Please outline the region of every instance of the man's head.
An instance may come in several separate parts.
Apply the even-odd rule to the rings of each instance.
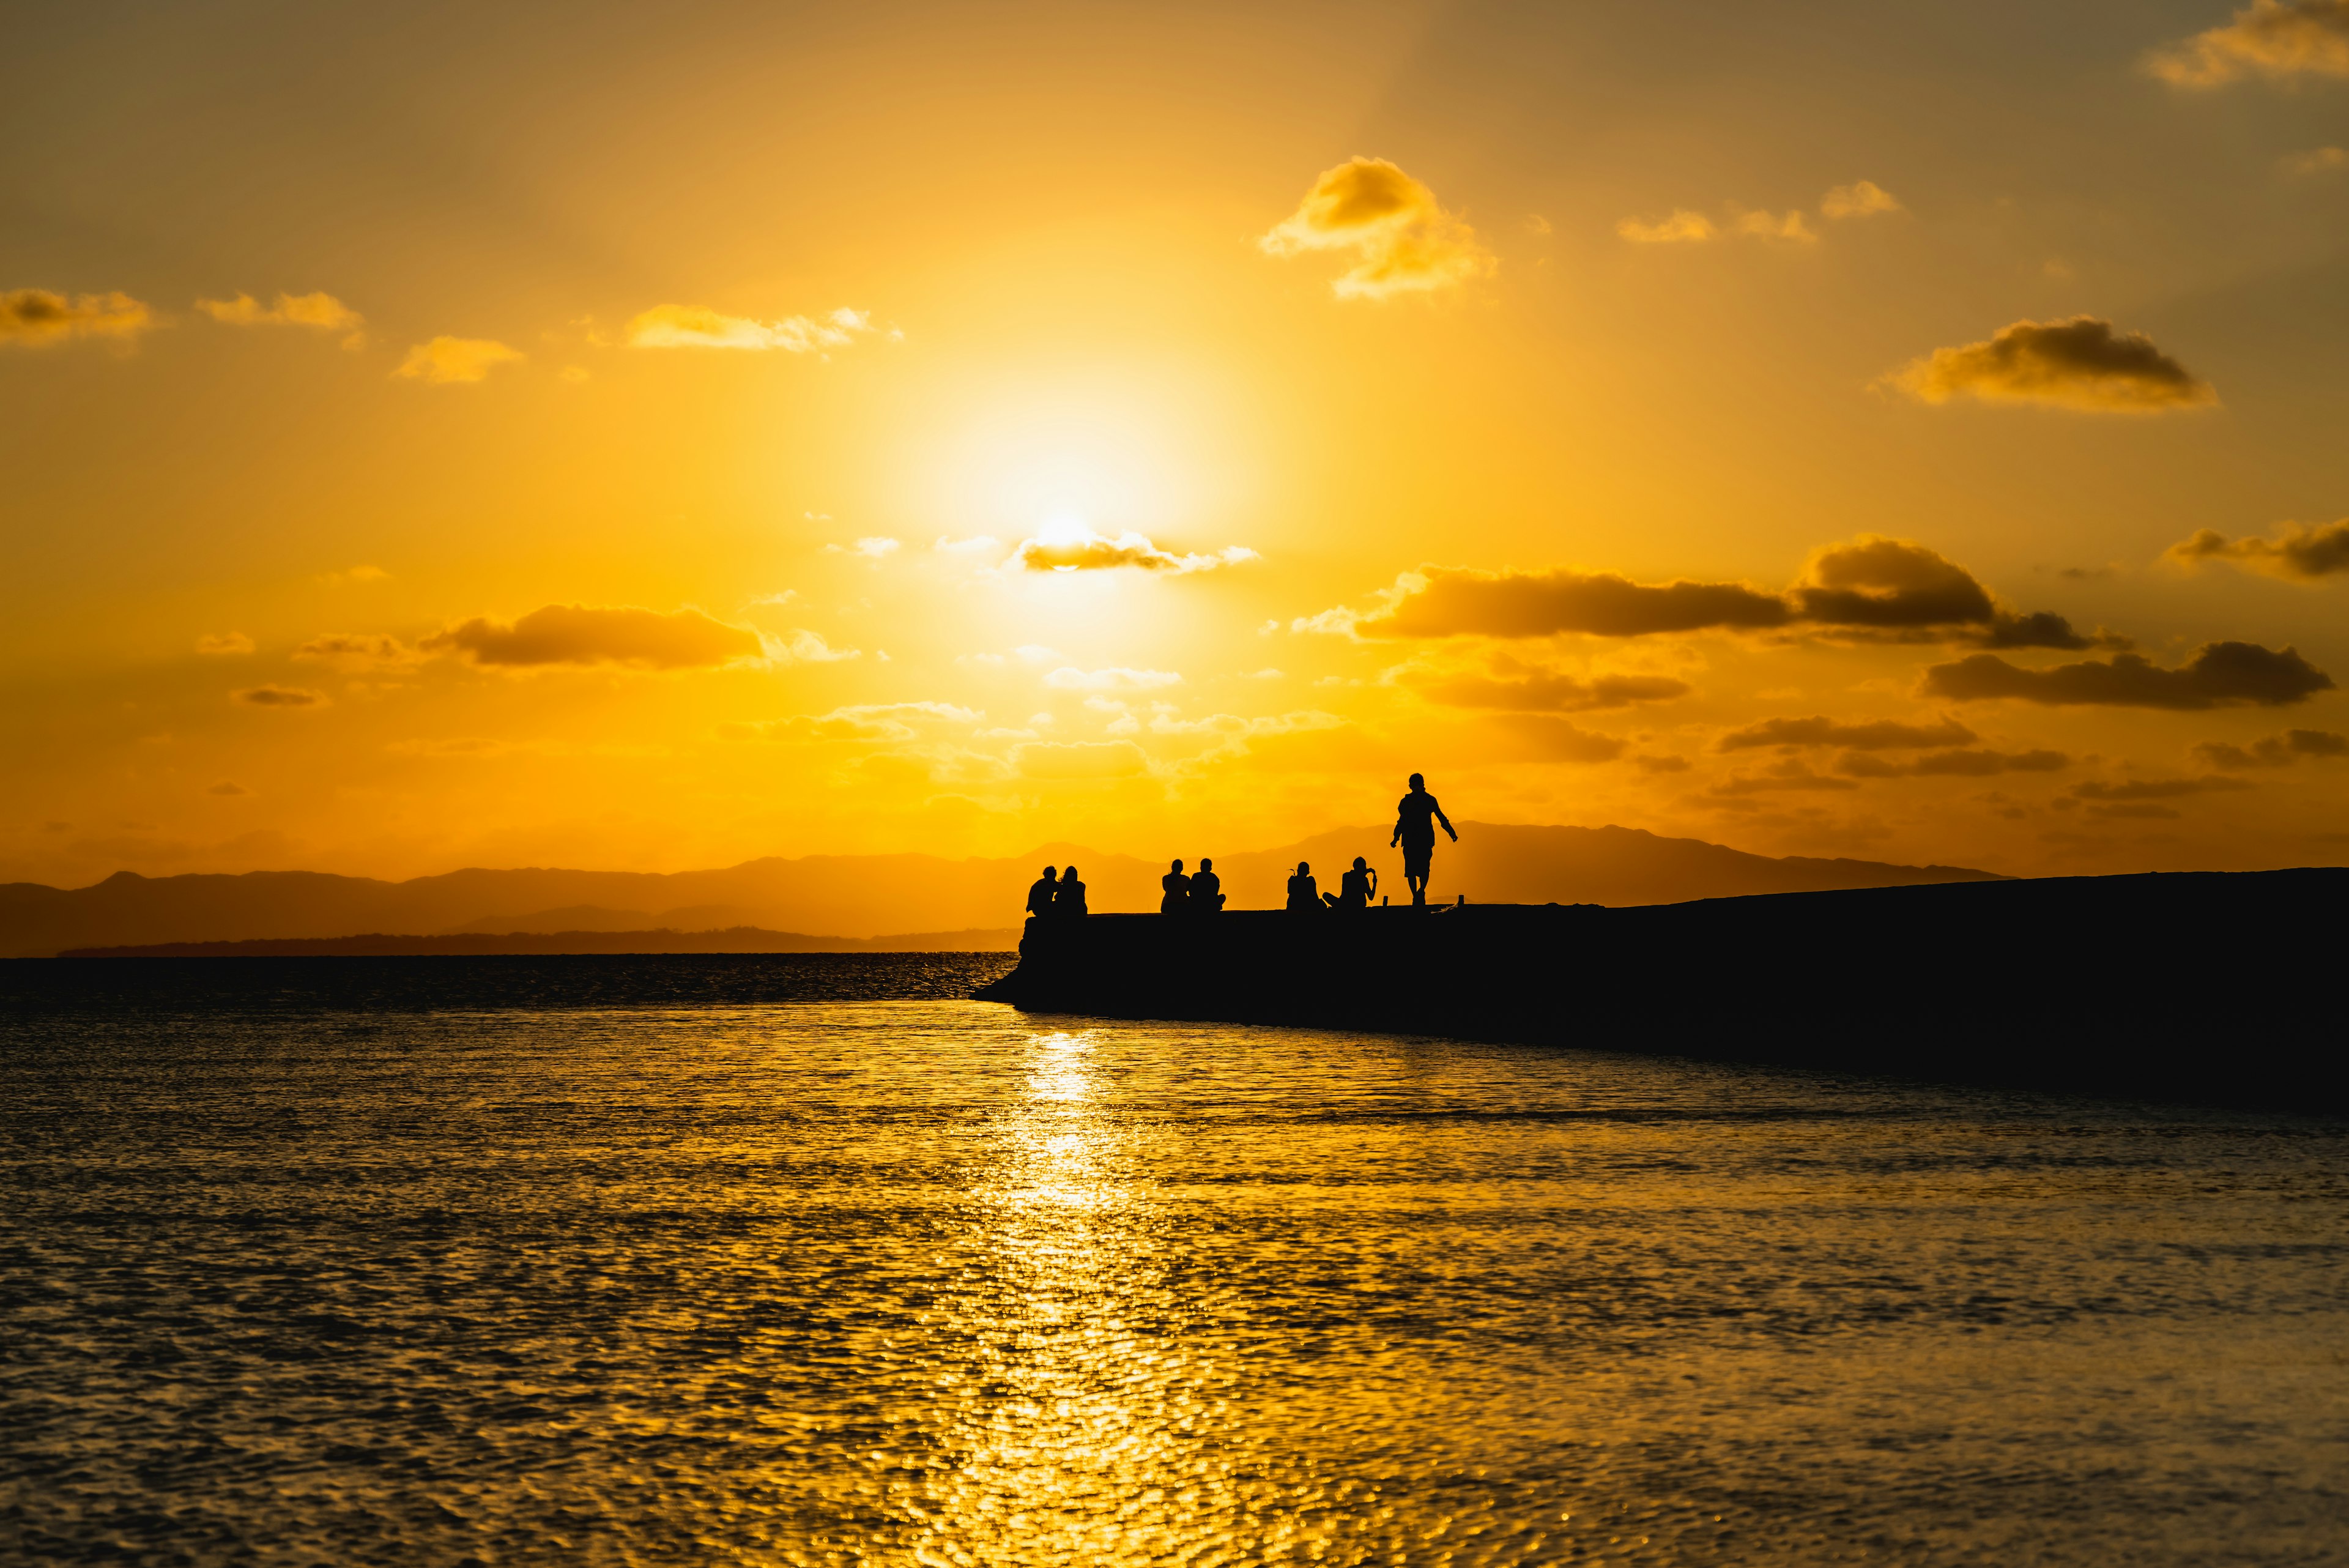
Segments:
[[[1359,870],[1367,869],[1366,858],[1359,856],[1354,858],[1352,865],[1354,869]]]
[[[1067,867],[1063,875],[1063,880],[1073,881],[1077,879],[1078,868],[1072,865]]]
[[[1049,865],[1042,868],[1042,879],[1050,881],[1056,877],[1056,869]]]
[[[1415,773],[1409,776],[1408,784],[1411,790],[1414,792],[1422,792],[1424,788],[1424,779],[1423,774]]]
[[[1177,858],[1170,862],[1170,869],[1172,873],[1178,874],[1182,872],[1184,867],[1184,860]]]
[[[1212,871],[1213,863],[1211,858],[1204,857],[1198,865],[1202,873]]]
[[[1298,865],[1297,875],[1302,876],[1309,875],[1310,871],[1309,864],[1301,860]]]

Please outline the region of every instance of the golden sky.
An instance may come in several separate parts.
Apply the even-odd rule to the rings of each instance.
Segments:
[[[1234,853],[1381,816],[1418,769],[1457,820],[1627,825],[1759,850],[2057,872],[2342,863],[2349,827],[2349,0],[2058,8],[1938,0],[1919,5],[650,5],[60,7],[15,21],[0,78],[0,399],[6,554],[0,880],[295,867],[401,877],[476,864],[675,869],[810,852],[1010,853],[1052,840],[1147,855]]]

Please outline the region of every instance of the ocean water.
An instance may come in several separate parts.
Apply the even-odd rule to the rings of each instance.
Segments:
[[[1036,1016],[956,999],[1003,961],[921,957],[0,965],[0,1561],[318,1564],[2332,1564],[2349,1558],[2349,1123],[1923,1085],[1625,1054],[1323,1032]]]

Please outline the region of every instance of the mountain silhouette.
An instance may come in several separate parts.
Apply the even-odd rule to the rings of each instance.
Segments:
[[[149,877],[127,871],[69,891],[34,883],[0,884],[0,957],[42,956],[74,948],[359,935],[713,929],[742,926],[843,937],[1001,928],[1017,922],[1026,888],[1043,864],[1080,866],[1096,911],[1155,909],[1164,859],[1104,854],[1057,842],[1013,857],[954,859],[923,854],[761,858],[728,868],[666,874],[540,868],[467,869],[398,882],[299,871]],[[1438,847],[1433,893],[1439,901],[1655,904],[1713,897],[2001,879],[1991,872],[1940,866],[1910,867],[1853,859],[1776,858],[1619,827],[1497,826],[1462,821],[1460,843]],[[1382,826],[1334,831],[1268,850],[1239,853],[1207,840],[1169,839],[1165,856],[1214,857],[1233,909],[1278,908],[1285,877],[1299,859],[1340,867],[1359,854],[1399,887],[1401,860]]]

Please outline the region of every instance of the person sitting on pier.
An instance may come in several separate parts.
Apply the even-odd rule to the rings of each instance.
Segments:
[[[1029,888],[1026,903],[1026,915],[1034,918],[1042,918],[1050,916],[1059,888],[1056,879],[1057,873],[1053,867],[1048,866],[1043,868],[1041,877]]]
[[[1220,877],[1214,871],[1212,858],[1203,858],[1195,874],[1190,878],[1189,907],[1194,913],[1210,914],[1220,911],[1226,897],[1220,891]]]
[[[1440,821],[1445,833],[1456,843],[1459,836],[1433,796],[1425,790],[1423,775],[1413,773],[1408,780],[1410,791],[1399,804],[1397,821],[1391,846],[1399,845],[1403,848],[1405,878],[1413,895],[1413,908],[1423,909],[1426,906],[1426,891],[1434,841],[1434,825]]]
[[[1188,911],[1192,879],[1183,873],[1184,861],[1178,858],[1172,861],[1170,872],[1162,877],[1162,914],[1179,914]]]
[[[1355,857],[1351,868],[1342,874],[1340,890],[1335,894],[1324,894],[1323,898],[1331,908],[1344,911],[1367,910],[1375,893],[1377,876],[1362,857]]]
[[[1085,885],[1079,879],[1077,867],[1072,865],[1067,867],[1060,878],[1050,908],[1054,919],[1081,918],[1088,914]]]
[[[1324,909],[1309,863],[1300,861],[1295,873],[1288,879],[1286,909],[1290,912],[1319,913]]]

